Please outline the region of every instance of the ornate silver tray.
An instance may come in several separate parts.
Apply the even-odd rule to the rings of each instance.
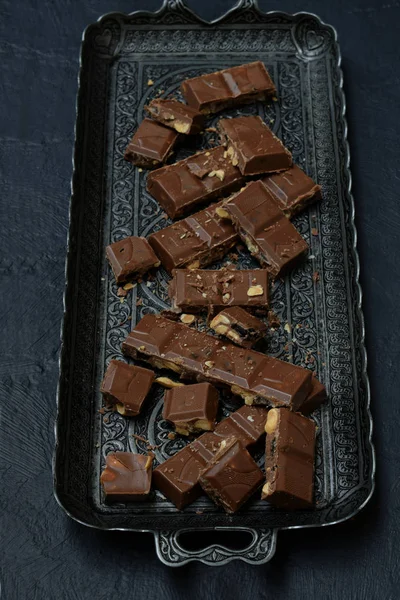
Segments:
[[[202,21],[178,0],[170,0],[156,13],[108,14],[86,29],[82,46],[70,222],[54,466],[54,488],[59,503],[73,519],[96,528],[154,532],[158,557],[168,565],[181,565],[195,559],[215,566],[236,558],[255,564],[268,561],[274,554],[278,529],[336,524],[353,516],[366,504],[373,490],[374,460],[360,285],[354,216],[339,49],[334,29],[310,14],[261,13],[253,0],[244,0],[213,24]],[[109,450],[145,450],[145,446],[132,433],[146,438],[157,447],[156,459],[161,462],[185,443],[181,439],[169,440],[167,424],[161,419],[162,391],[154,393],[142,418],[127,420],[117,413],[102,415],[98,412],[102,402],[98,389],[108,360],[121,356],[121,342],[141,315],[166,308],[166,273],[160,270],[153,282],[138,285],[122,304],[104,257],[104,245],[127,235],[146,235],[167,224],[159,206],[145,190],[146,175],[122,159],[125,146],[143,115],[143,105],[156,95],[178,91],[181,79],[258,59],[265,61],[278,88],[279,102],[250,106],[234,111],[238,114],[260,114],[292,151],[296,162],[305,168],[323,187],[323,202],[297,217],[295,223],[310,245],[310,258],[273,290],[273,307],[283,325],[267,340],[269,354],[315,369],[329,391],[329,403],[315,414],[319,429],[316,468],[316,509],[311,511],[286,513],[256,499],[233,517],[225,514],[204,497],[181,512],[155,491],[149,502],[127,507],[104,505],[100,492],[99,473]],[[199,550],[189,550],[182,545],[182,531],[215,529],[249,531],[251,540],[244,548],[233,550],[214,543]],[[179,150],[178,160],[210,143],[215,135],[211,130]],[[251,267],[253,261],[243,251],[239,259],[242,267]],[[223,414],[235,408],[234,401],[224,401]]]

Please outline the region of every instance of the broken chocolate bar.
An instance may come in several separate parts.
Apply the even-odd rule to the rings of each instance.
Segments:
[[[215,427],[215,423],[218,407],[219,396],[215,387],[208,383],[201,383],[192,385],[186,385],[179,387],[174,387],[166,392],[164,398],[163,418],[173,424],[177,433],[185,435],[202,431],[212,431]]]
[[[259,116],[243,116],[229,119],[221,119],[218,124],[221,143],[226,146],[228,156],[231,160],[233,165],[238,167],[243,176],[283,171],[289,168],[292,164],[292,155],[262,120]]]
[[[263,184],[265,185],[276,201],[279,207],[287,217],[291,218],[310,204],[321,199],[321,187],[314,182],[306,173],[295,164],[291,168],[281,173],[270,175],[262,179]]]
[[[214,454],[218,451],[221,442],[228,437],[236,436],[246,448],[258,442],[264,433],[265,422],[267,417],[267,409],[258,407],[243,406],[219,423],[214,432],[206,433],[174,455],[156,468],[153,473],[153,480],[155,487],[159,490],[180,510],[198,498],[201,494],[201,488],[199,484],[200,475]]]
[[[211,321],[209,326],[217,333],[225,336],[238,345],[246,348],[250,348],[265,335],[267,328],[265,323],[242,308],[237,306],[222,309]]]
[[[209,307],[220,309],[226,306],[246,306],[249,310],[257,309],[267,311],[269,294],[268,285],[268,272],[262,269],[248,270],[237,270],[224,268],[219,270],[200,270],[178,269],[173,271],[173,278],[169,285],[169,296],[171,300],[173,309],[185,312],[197,312]]]
[[[150,389],[155,378],[155,372],[135,365],[130,365],[118,360],[111,360],[104,377],[100,390],[108,404],[115,406],[118,412],[125,416],[135,416],[139,414],[143,403]]]
[[[178,162],[156,170],[149,174],[147,181],[147,189],[162,207],[171,219],[175,219],[192,210],[198,205],[208,203],[213,199],[223,197],[240,188],[244,180],[238,168],[232,165],[230,160],[225,157],[225,149],[221,146],[209,150],[205,150]]]
[[[199,480],[200,484],[203,489],[215,503],[221,505],[227,513],[235,513],[251,496],[261,485],[264,479],[264,475],[248,452],[236,438],[230,438],[222,442],[218,451],[212,459],[207,467],[201,474]]]
[[[216,212],[218,208],[222,209],[222,201],[181,221],[175,223],[150,235],[148,241],[160,259],[166,270],[170,272],[177,267],[197,268],[205,266],[220,259],[234,246],[238,239],[237,233],[229,220],[220,218]]]
[[[315,410],[321,406],[327,399],[327,395],[326,390],[324,386],[316,377],[312,377],[312,383],[311,390],[309,394],[302,404],[299,410],[302,414],[307,415],[311,414]]]
[[[276,89],[263,63],[259,61],[233,67],[220,71],[185,80],[181,85],[181,91],[188,104],[206,114],[214,113],[229,107],[274,97],[276,93]]]
[[[144,119],[136,131],[126,149],[124,157],[127,161],[144,168],[152,169],[157,167],[166,162],[166,161],[171,154],[178,137],[176,132],[156,122],[149,119]]]
[[[106,247],[106,255],[112,268],[117,283],[120,284],[138,277],[142,275],[152,268],[160,266],[160,261],[155,254],[152,248],[146,239],[141,237],[130,236],[112,244]]]
[[[283,276],[301,260],[307,252],[308,246],[296,229],[284,215],[267,189],[260,181],[254,181],[247,185],[244,189],[227,200],[224,204],[223,210],[226,210],[232,220],[239,235],[245,243],[252,255],[256,257],[259,261],[275,278]]]
[[[204,115],[193,108],[176,100],[167,100],[156,98],[149,103],[145,108],[153,119],[172,129],[182,134],[197,134],[203,129],[204,123]]]
[[[266,424],[266,481],[262,491],[262,499],[266,500],[281,508],[288,510],[310,508],[313,504],[314,473],[315,437],[316,428],[315,423],[310,419],[286,409],[270,409]]]
[[[102,473],[100,478],[104,491],[107,502],[128,502],[145,500],[148,496],[150,492],[152,473],[152,457],[146,455],[136,454],[128,452],[115,452],[107,455],[106,460],[106,465]]]
[[[184,325],[153,314],[146,314],[122,344],[122,349],[125,354],[134,358],[138,357],[157,367],[170,369],[180,374],[182,378],[202,380],[230,387],[232,392],[242,397],[247,404],[270,404],[274,406],[288,406],[296,411],[310,392],[312,373],[308,370],[252,350],[246,350]]]

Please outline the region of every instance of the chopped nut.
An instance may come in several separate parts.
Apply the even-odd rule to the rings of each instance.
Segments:
[[[263,495],[270,495],[272,490],[269,482],[268,482],[263,486],[262,491]]]
[[[143,172],[143,169],[139,167],[138,170],[138,172],[141,172],[139,173]]]
[[[212,327],[215,331],[217,333],[222,335],[226,334],[229,330],[229,329],[227,326],[223,325],[217,325],[216,327]]]
[[[198,269],[200,266],[200,261],[198,260],[196,260],[194,261],[188,265],[187,266],[188,269],[193,270]]]
[[[313,280],[314,282],[318,282],[320,280],[320,276],[318,271],[315,271],[313,274]]]
[[[205,156],[210,156],[210,152],[205,152]]]
[[[264,291],[262,286],[260,285],[253,285],[255,286],[251,286],[247,291],[247,295],[250,297],[263,295]]]
[[[222,207],[217,207],[215,211],[217,215],[221,218],[226,219],[230,219],[230,216],[228,212]]]
[[[290,334],[292,330],[291,324],[290,323],[286,323],[284,326],[284,330],[288,333]]]
[[[118,413],[124,416],[126,415],[125,405],[118,403],[114,406],[116,406],[116,411],[117,409]]]
[[[176,434],[173,432],[169,432],[167,436],[168,439],[170,440],[174,440],[176,438]]]
[[[145,349],[145,345],[144,347],[143,345],[139,347],[139,351],[143,352],[144,350],[145,352],[146,347]]]
[[[183,313],[180,317],[180,320],[184,323],[189,325],[193,323],[194,322],[196,318],[195,316],[191,314],[187,314]]]
[[[190,124],[189,123],[185,123],[181,121],[175,121],[174,126],[174,128],[178,133],[187,134],[190,128]]]
[[[251,421],[249,422],[254,422],[254,417],[250,415],[247,417],[247,420]]]
[[[210,324],[211,327],[213,328],[220,324],[230,325],[230,321],[229,318],[224,315],[220,313],[215,317],[212,320]]]
[[[150,86],[154,85],[154,81],[152,79],[148,79],[147,85]]]
[[[227,302],[229,301],[231,297],[230,293],[226,292],[228,293],[223,294],[223,297],[222,295],[223,302]]]
[[[124,303],[124,297],[120,297],[120,302],[123,303]]]
[[[124,285],[123,288],[125,291],[130,290],[136,287],[136,284],[130,283],[128,283]]]
[[[278,424],[279,413],[279,409],[271,409],[268,413],[268,414],[265,426],[265,430],[267,434],[272,434],[275,430]]]
[[[184,384],[183,383],[174,381],[167,377],[159,377],[155,379],[155,382],[167,388],[180,387],[184,386]]]
[[[317,236],[318,234],[319,233],[317,228],[313,227],[312,229],[311,227],[311,233],[313,236]]]
[[[214,362],[212,361],[205,361],[204,365],[208,367],[208,368],[212,368],[214,366]]]
[[[227,337],[238,343],[242,340],[241,339],[238,333],[232,330],[231,330],[227,332]]]
[[[147,459],[145,466],[145,470],[149,470],[151,467],[153,460],[151,456],[148,456]]]

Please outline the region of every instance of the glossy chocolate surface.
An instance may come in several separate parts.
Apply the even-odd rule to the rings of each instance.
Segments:
[[[321,199],[321,187],[314,182],[301,168],[293,164],[291,168],[281,173],[276,173],[263,178],[262,181],[277,202],[280,208],[288,217],[292,217],[312,203]]]
[[[292,166],[292,155],[259,116],[243,116],[229,119],[221,119],[217,125],[220,132],[221,143],[227,147],[227,152],[233,165],[237,165],[243,175],[254,175],[282,171]]]
[[[296,229],[284,215],[277,205],[276,202],[261,181],[254,181],[247,185],[244,190],[233,196],[225,202],[224,207],[230,215],[238,233],[250,251],[271,274],[276,278],[284,275],[291,269],[304,257],[308,249],[308,245]]]
[[[236,438],[229,438],[225,444],[221,444],[219,450],[210,462],[209,466],[201,473],[199,481],[201,486],[206,493],[218,504],[222,506],[227,513],[236,513],[239,509],[261,485],[264,479],[264,475],[248,452]]]
[[[107,455],[106,460],[106,465],[102,473],[100,478],[107,502],[125,502],[146,500],[150,492],[152,476],[152,457],[147,455],[136,454],[128,452],[115,452]]]
[[[118,360],[111,360],[104,377],[100,390],[108,404],[115,405],[119,413],[128,416],[135,416],[139,414],[143,403],[150,389],[155,378],[155,373],[151,370],[134,365],[130,365]]]
[[[165,162],[170,155],[176,142],[178,137],[178,133],[150,119],[144,119],[139,126],[127,147],[125,153],[124,158],[135,165],[147,168],[154,168]]]
[[[170,218],[175,219],[191,211],[198,205],[207,203],[216,198],[222,197],[240,188],[244,180],[238,168],[233,166],[231,162],[226,156],[224,147],[220,146],[211,149],[202,151],[176,163],[161,168],[149,174],[147,181],[147,190],[163,208]]]
[[[204,126],[204,115],[195,109],[183,103],[176,100],[172,100],[156,98],[151,101],[149,105],[144,107],[153,119],[182,134],[195,134],[200,133]]]
[[[315,439],[316,427],[314,421],[303,416],[285,409],[274,409],[269,412],[266,427],[267,432],[266,443],[266,483],[263,488],[262,498],[281,508],[291,510],[308,508],[313,507],[314,476]],[[269,424],[275,426],[272,432],[268,432]]]
[[[230,106],[235,106],[257,100],[264,100],[276,95],[276,89],[263,63],[259,61],[237,66],[213,73],[186,80],[181,84],[181,91],[188,104],[207,114],[214,113]]]
[[[120,284],[139,276],[143,274],[152,268],[160,266],[160,261],[146,239],[141,237],[130,236],[112,244],[106,247],[106,255],[111,266],[117,283]]]
[[[214,429],[218,409],[219,395],[215,387],[208,383],[198,383],[200,384],[186,385],[179,387],[174,387],[165,392],[164,399],[163,418],[173,424],[177,432],[183,435],[187,435],[192,432],[203,431],[210,431]]]
[[[147,313],[123,342],[122,349],[125,354],[134,357],[139,357],[158,367],[167,368],[179,373],[184,378],[194,378],[230,387],[233,393],[240,395],[249,404],[270,404],[274,406],[290,406],[293,410],[297,410],[309,393],[311,386],[311,371],[252,350],[247,350],[234,345],[160,316]]]
[[[237,242],[238,236],[230,220],[220,218],[215,210],[223,206],[220,202],[154,233],[149,236],[148,241],[158,256],[166,270],[170,272],[174,269],[180,267],[193,267],[198,268],[209,264],[223,257]]]
[[[245,306],[251,309],[259,308],[267,311],[269,298],[268,275],[266,269],[242,270],[231,269],[209,270],[198,270],[178,269],[173,272],[173,278],[169,285],[169,294],[173,309],[188,312],[198,311],[208,307]]]

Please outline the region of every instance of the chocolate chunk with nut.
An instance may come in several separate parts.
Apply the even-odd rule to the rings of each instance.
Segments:
[[[129,502],[146,500],[150,492],[152,476],[152,457],[147,455],[136,454],[128,452],[115,452],[107,455],[106,460],[106,465],[101,475],[101,481],[107,502]]]
[[[212,431],[215,427],[215,423],[218,407],[218,393],[215,387],[208,383],[197,384],[173,387],[166,392],[164,398],[163,418],[173,424],[177,433],[187,436],[191,433],[196,433],[204,431]]]
[[[238,167],[243,176],[283,171],[289,168],[292,164],[292,155],[262,120],[259,116],[244,116],[230,119],[221,119],[218,124],[221,142],[227,149],[227,154],[233,165]]]
[[[206,114],[215,113],[226,108],[270,98],[275,96],[276,88],[264,64],[260,61],[259,61],[233,67],[220,71],[185,80],[181,85],[181,91],[188,104]]]
[[[304,258],[308,250],[308,245],[293,225],[284,215],[267,189],[261,181],[253,181],[242,190],[227,200],[224,204],[224,209],[229,215],[238,233],[250,251],[259,261],[275,278],[283,276],[291,270],[300,260]]]
[[[160,266],[160,262],[150,245],[145,238],[133,236],[130,236],[112,244],[106,247],[106,254],[114,274],[117,284],[136,279],[151,269]]]
[[[114,406],[121,415],[128,416],[135,416],[139,414],[143,403],[149,392],[155,378],[154,371],[134,365],[130,365],[118,360],[111,360],[104,377],[100,390],[108,404]]]
[[[269,411],[265,427],[266,431],[266,481],[262,490],[262,499],[286,510],[303,509],[313,507],[315,441],[316,426],[313,421],[299,414],[283,408],[279,409],[274,408]]]
[[[236,438],[229,438],[221,443],[218,451],[200,477],[200,484],[203,489],[215,503],[222,506],[227,513],[235,513],[257,490],[263,482],[264,475],[248,452]]]
[[[247,270],[239,270],[224,268],[218,270],[202,270],[178,269],[173,271],[173,277],[169,285],[168,291],[173,310],[188,312],[198,312],[208,308],[215,310],[219,310],[225,307],[236,306],[244,306],[250,310],[267,311],[269,299],[268,274],[266,270],[261,269]]]
[[[238,168],[232,165],[231,161],[225,156],[225,149],[222,146],[202,151],[183,160],[156,170],[149,174],[147,181],[147,190],[163,208],[170,218],[176,219],[191,211],[199,205],[208,203],[214,199],[226,196],[238,189],[243,185],[244,180]]]
[[[155,168],[166,162],[173,150],[175,144],[178,138],[178,133],[156,122],[149,119],[144,119],[138,128],[126,149],[124,157],[127,161],[144,168],[151,169]]]
[[[145,108],[153,119],[174,130],[179,133],[188,135],[200,133],[204,126],[204,115],[195,109],[183,103],[176,100],[172,100],[156,98],[151,101]]]
[[[222,310],[211,320],[210,327],[217,333],[226,337],[238,345],[247,348],[253,347],[259,340],[266,335],[267,327],[265,323],[242,308],[240,307],[229,307]]]

